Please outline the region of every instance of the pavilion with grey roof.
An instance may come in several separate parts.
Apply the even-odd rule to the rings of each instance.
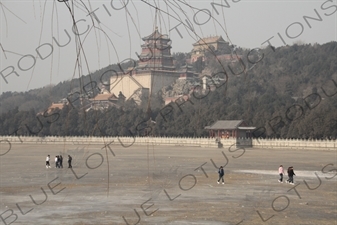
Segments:
[[[252,136],[252,132],[257,128],[255,127],[248,126],[246,122],[242,120],[219,120],[209,126],[206,126],[205,129],[209,131],[210,137],[231,138],[251,138]]]

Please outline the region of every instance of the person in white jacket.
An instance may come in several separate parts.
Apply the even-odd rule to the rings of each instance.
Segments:
[[[46,168],[51,168],[50,163],[50,155],[47,155],[46,160]]]
[[[58,156],[55,156],[55,168],[58,168]]]

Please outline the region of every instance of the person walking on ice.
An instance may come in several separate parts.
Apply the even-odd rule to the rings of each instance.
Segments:
[[[63,159],[62,155],[59,155],[58,159],[59,161],[59,168],[63,168]]]
[[[71,161],[72,163],[72,158],[69,154],[68,157],[68,166],[69,164],[68,168],[72,168]]]
[[[290,175],[290,168],[292,167],[288,167],[287,172],[288,178],[286,182],[287,183],[289,183],[290,179],[289,173]]]
[[[294,176],[295,175],[296,176],[295,172],[294,174],[293,166],[291,166],[289,170],[289,183],[293,185],[294,185],[293,175]]]
[[[50,155],[47,155],[46,160],[46,168],[51,168],[50,163]]]
[[[279,176],[280,174],[280,179],[278,181],[282,183],[283,183],[283,178],[284,172],[283,165],[280,165],[279,169],[278,170]]]
[[[218,169],[219,178],[217,182],[219,185],[221,178],[222,180],[222,184],[224,184],[224,177],[223,179],[224,175],[224,171],[223,166],[220,166],[219,171]]]
[[[55,156],[55,168],[59,168],[59,165],[58,156]]]

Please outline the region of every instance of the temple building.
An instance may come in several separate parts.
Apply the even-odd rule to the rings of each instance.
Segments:
[[[209,126],[206,126],[205,129],[209,131],[209,136],[211,137],[224,138],[251,138],[252,136],[252,132],[257,128],[255,127],[248,126],[246,122],[242,120],[219,120]]]
[[[118,73],[118,76],[112,76],[110,79],[110,93],[123,93],[127,100],[132,98],[139,104],[143,97],[149,97],[156,93],[165,86],[173,84],[175,80],[182,76],[188,77],[195,75],[187,70],[182,72],[176,71],[173,62],[173,58],[171,54],[171,41],[167,34],[160,34],[157,27],[154,32],[148,36],[141,39],[145,42],[141,46],[142,50],[140,55],[137,55],[139,59],[137,66],[127,74],[122,73]]]
[[[225,41],[222,37],[223,36],[216,36],[212,37],[204,38],[201,39],[197,42],[193,44],[193,48],[191,56],[191,63],[195,62],[200,57],[202,57],[203,62],[205,59],[205,53],[206,51],[210,51],[210,48],[216,51],[220,49],[222,49],[229,46],[228,42]]]
[[[118,98],[113,94],[107,93],[102,93],[97,95],[93,98],[89,99],[90,103],[89,107],[87,107],[86,111],[95,110],[99,110],[103,111],[103,110],[107,109],[112,106],[119,108],[118,102]]]
[[[50,105],[52,106],[49,106],[46,112],[48,113],[48,114],[52,112],[52,111],[57,109],[62,110],[66,104],[64,103],[54,103],[54,102]],[[41,114],[43,114],[42,112]]]
[[[171,41],[167,35],[163,35],[159,33],[157,27],[156,30],[150,35],[141,39],[145,42],[141,46],[142,50],[140,55],[138,56],[139,60],[137,70],[154,70],[169,71],[173,71],[176,69],[173,65],[173,58],[170,51],[171,47]]]

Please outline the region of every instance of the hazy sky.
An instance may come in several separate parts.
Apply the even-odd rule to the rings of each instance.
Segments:
[[[247,48],[258,48],[268,46],[267,40],[276,47],[300,41],[307,43],[326,43],[332,41],[337,41],[337,0],[310,1],[244,0],[193,1],[179,0],[166,1],[162,0],[157,1],[123,0],[79,1],[71,0],[64,2],[49,0],[1,0],[0,5],[1,30],[0,49],[0,93],[8,91],[26,91],[84,75],[113,63],[121,62],[128,58],[137,59],[136,52],[140,54],[141,37],[151,34],[157,25],[162,34],[168,34],[172,41],[172,52],[191,52],[193,42],[202,37],[221,35],[228,41],[235,45]],[[72,28],[75,20],[78,30]],[[78,54],[80,60],[76,61]]]

